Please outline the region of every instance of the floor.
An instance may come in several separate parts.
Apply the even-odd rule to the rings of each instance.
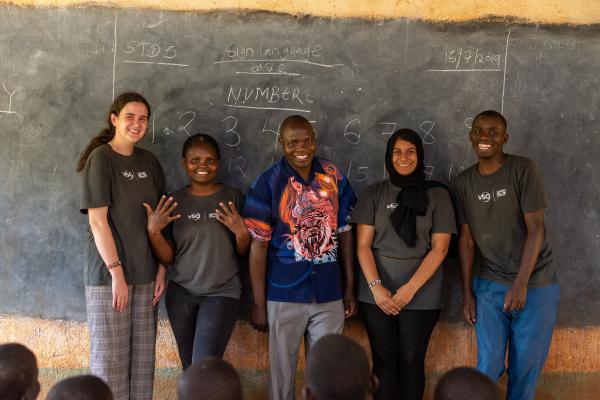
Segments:
[[[600,373],[553,373],[544,373],[540,379],[536,396],[536,400],[560,400],[564,399],[593,400],[600,398]],[[266,390],[268,379],[268,371],[240,370],[240,375],[244,388],[245,400],[262,400],[268,398]],[[176,382],[181,370],[175,369],[157,369],[155,380],[155,400],[176,400]],[[69,370],[41,369],[40,374],[40,381],[42,385],[42,392],[39,397],[40,400],[45,399],[45,395],[51,386],[57,381],[66,377],[86,373],[86,370]],[[440,375],[432,374],[427,377],[427,383],[425,400],[430,400],[432,391]],[[301,399],[302,375],[300,372],[297,377],[297,398]],[[501,381],[500,386],[506,385]]]

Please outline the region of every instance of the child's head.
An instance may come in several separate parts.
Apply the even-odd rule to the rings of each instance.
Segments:
[[[482,373],[471,367],[457,367],[445,373],[437,384],[434,394],[434,400],[499,400],[500,396],[499,391],[496,385],[492,380]]]
[[[48,394],[46,400],[113,400],[113,396],[111,391],[107,384],[101,379],[92,375],[83,375],[65,379],[54,385]]]
[[[27,348],[21,344],[13,343],[9,343],[0,345],[0,398],[4,400],[31,400],[36,399],[40,389],[40,385],[38,379],[38,370],[35,355]]]
[[[228,363],[220,358],[214,357],[206,357],[199,362],[188,367],[181,376],[178,383],[178,400],[185,400],[206,399],[215,400],[243,400],[243,395],[241,382],[237,373],[233,367]]]
[[[333,399],[342,400],[365,400],[375,389],[367,355],[364,349],[354,341],[340,334],[331,334],[321,338],[310,349],[306,363],[304,395],[306,399],[323,400]]]

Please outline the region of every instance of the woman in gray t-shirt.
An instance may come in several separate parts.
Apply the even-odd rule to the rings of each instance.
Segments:
[[[151,109],[147,101],[138,93],[124,93],[115,99],[108,114],[107,128],[93,138],[80,158],[77,168],[82,176],[81,212],[88,215],[91,234],[88,240],[88,258],[84,274],[87,315],[90,335],[90,371],[105,380],[118,400],[139,399],[152,400],[154,371],[156,326],[156,305],[165,288],[166,269],[156,263],[146,236],[146,213],[141,203],[155,205],[164,191],[164,173],[156,157],[150,152],[135,145],[145,137]]]
[[[422,399],[425,381],[424,368],[425,355],[431,333],[439,317],[441,305],[442,281],[441,263],[446,256],[451,236],[456,230],[453,206],[447,189],[440,183],[426,180],[424,172],[424,152],[421,139],[413,130],[401,129],[392,135],[387,144],[385,163],[390,178],[367,187],[359,197],[351,221],[357,224],[357,252],[363,276],[359,278],[359,300],[371,347],[374,374],[379,377],[380,383],[375,399],[396,399],[400,394],[403,399]]]
[[[251,238],[238,211],[243,207],[244,198],[241,191],[215,182],[219,164],[219,148],[217,143],[210,135],[196,134],[187,139],[182,150],[183,165],[190,181],[189,185],[177,190],[167,198],[163,197],[154,211],[147,205],[148,232],[154,253],[161,262],[170,265],[166,302],[168,316],[173,330],[182,364],[186,368],[206,356],[222,357],[234,327],[241,289],[238,256],[247,253]]]

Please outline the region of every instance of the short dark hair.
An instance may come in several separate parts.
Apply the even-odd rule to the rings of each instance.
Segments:
[[[38,371],[35,355],[26,346],[16,343],[8,343],[0,345],[0,398],[4,400],[18,400],[29,393],[31,398],[35,398],[39,392]]]
[[[212,147],[215,151],[218,159],[220,159],[220,149],[217,141],[211,136],[207,134],[198,133],[191,136],[184,142],[182,149],[182,158],[185,158],[189,149],[193,146],[199,144],[206,144]]]
[[[282,121],[282,122],[279,129],[279,136],[281,137],[283,133],[287,128],[292,126],[295,125],[305,125],[309,127],[314,133],[314,131],[311,124],[304,116],[298,115],[292,115],[287,117]]]
[[[473,368],[469,367],[459,367],[446,372],[439,381],[434,392],[434,400],[499,400],[500,394],[497,385],[487,376]]]
[[[109,387],[101,378],[91,375],[82,375],[64,379],[53,386],[47,396],[46,400],[113,400],[113,395]]]
[[[179,379],[177,392],[179,400],[193,400],[198,399],[209,400],[239,400],[243,399],[243,393],[240,379],[236,371],[229,363],[218,357],[207,357],[195,364],[193,364],[185,370]]]
[[[507,130],[507,122],[504,116],[500,113],[494,110],[485,110],[476,115],[473,119],[473,123],[474,122],[480,117],[487,117],[496,118],[502,121],[505,131]]]
[[[352,340],[340,334],[333,334],[322,337],[309,350],[304,376],[306,388],[319,400],[364,400],[372,388],[372,377],[366,352],[362,347]]]

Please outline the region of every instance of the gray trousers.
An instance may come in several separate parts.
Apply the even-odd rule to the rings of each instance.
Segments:
[[[157,322],[157,308],[152,306],[154,283],[149,284],[129,286],[129,298],[126,310],[121,313],[115,311],[112,307],[112,286],[85,286],[88,325],[90,337],[91,350],[90,355],[90,367],[91,373],[103,379],[111,389],[115,400],[152,400],[155,362],[155,349]]]
[[[295,376],[297,365],[297,359],[300,342],[304,336],[305,344],[305,354],[318,339],[327,334],[342,333],[344,325],[344,307],[342,299],[331,302],[319,304],[315,303],[295,303],[271,301],[267,301],[267,308],[269,331],[269,354],[271,375],[270,388],[270,400],[295,400]]]

